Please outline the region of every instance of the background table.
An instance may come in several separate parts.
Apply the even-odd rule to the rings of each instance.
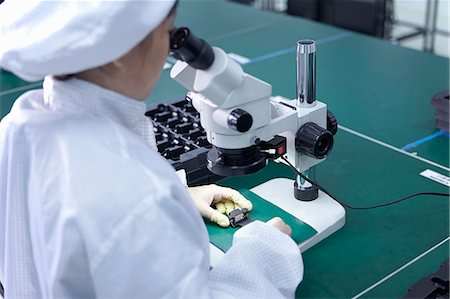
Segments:
[[[448,188],[419,175],[423,170],[430,169],[449,176],[449,134],[435,134],[434,109],[429,105],[432,95],[449,87],[449,59],[392,45],[384,41],[298,18],[257,10],[237,4],[218,0],[214,1],[181,1],[177,18],[177,26],[185,25],[211,44],[251,59],[243,67],[245,71],[272,84],[274,94],[294,99],[296,79],[295,50],[297,40],[310,38],[317,41],[317,95],[337,117],[341,129],[335,137],[335,147],[329,158],[317,167],[317,180],[340,199],[350,204],[364,206],[386,202],[412,193],[424,191],[448,192]],[[415,281],[437,270],[442,262],[449,257],[449,198],[424,196],[411,199],[393,206],[364,211],[347,210],[347,223],[341,230],[304,253],[305,277],[297,292],[297,297],[401,297]],[[2,70],[0,74],[0,117],[5,116],[17,96],[27,90],[40,87],[41,82],[27,83]],[[158,85],[147,103],[170,102],[184,94],[185,90],[171,79],[165,69]]]

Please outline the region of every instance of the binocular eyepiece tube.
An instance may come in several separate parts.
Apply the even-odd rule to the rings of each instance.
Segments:
[[[170,51],[172,56],[178,60],[184,61],[189,64],[192,68],[196,69],[205,70],[209,68],[214,61],[214,53],[212,47],[206,42],[204,40],[197,37],[186,27],[179,28],[174,28],[171,33],[170,40]]]

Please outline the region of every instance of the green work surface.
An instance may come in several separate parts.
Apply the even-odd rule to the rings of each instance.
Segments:
[[[387,280],[382,282],[378,285],[364,294],[364,298],[381,298],[386,297],[386,294],[392,294],[392,297],[400,298],[405,296],[409,288],[414,284],[423,278],[436,272],[439,270],[444,261],[448,259],[449,251],[449,239],[447,241],[437,246],[437,248],[428,254],[422,256],[418,256],[416,261],[404,268],[400,268],[397,273]]]
[[[391,206],[370,210],[347,210],[345,226],[334,234],[304,253],[305,277],[297,292],[297,298],[309,297],[322,298],[353,297],[388,275],[437,243],[449,236],[449,200],[444,197],[420,196]],[[448,188],[419,175],[421,171],[428,169],[443,173],[441,169],[406,155],[340,130],[336,137],[334,150],[326,162],[319,164],[316,172],[317,180],[343,202],[356,206],[367,206],[391,201],[416,192],[425,191],[448,192]],[[386,289],[383,298],[397,298],[397,293]]]
[[[399,149],[436,132],[433,108],[430,104],[431,97],[440,90],[449,89],[449,59],[392,45],[385,41],[295,17],[255,10],[249,7],[225,1],[181,1],[176,20],[177,26],[189,26],[196,35],[225,50],[250,58],[250,63],[243,65],[245,71],[272,84],[274,94],[294,99],[296,91],[296,75],[295,48],[297,39],[311,38],[317,40],[317,95],[336,116],[341,128],[335,138],[335,147],[327,160],[318,165],[316,171],[317,180],[338,198],[349,204],[364,206],[382,203],[421,191],[449,192],[449,188],[419,175],[424,170],[429,169],[449,176],[449,145],[447,136],[441,136],[407,151],[417,153],[416,157],[409,156]],[[384,208],[362,211],[347,210],[345,226],[304,253],[305,276],[297,291],[297,298],[348,298],[361,294],[382,279],[388,279],[361,297],[397,298],[407,293],[409,287],[417,280],[437,270],[442,261],[449,257],[448,243],[433,250],[436,244],[449,237],[449,199],[444,197],[421,196]],[[26,83],[5,72],[0,72],[0,115],[7,113],[19,90],[35,88],[39,83]],[[169,77],[169,71],[165,70],[147,103],[170,102],[183,96],[187,91]],[[228,185],[246,191],[258,183],[250,182],[249,177],[230,180]],[[275,177],[292,177],[292,171],[281,167],[279,172],[270,173]],[[425,252],[429,253],[392,277],[388,276]],[[265,170],[253,176],[259,177]]]
[[[0,94],[1,94],[5,91],[11,90],[12,89],[16,89],[20,87],[27,86],[31,83],[24,81],[10,73],[0,69]]]
[[[442,135],[423,143],[415,147],[411,148],[406,151],[414,153],[422,157],[433,157],[433,161],[441,165],[449,165],[449,137]]]

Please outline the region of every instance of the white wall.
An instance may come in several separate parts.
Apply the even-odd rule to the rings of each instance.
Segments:
[[[394,0],[394,15],[397,20],[405,21],[416,24],[420,26],[424,26],[425,22],[426,0]],[[437,28],[444,31],[449,32],[450,30],[449,26],[450,18],[449,4],[450,0],[438,0]],[[447,57],[450,57],[449,49],[450,37],[436,33],[435,44],[435,54]],[[422,50],[423,48],[423,39],[422,35],[417,37],[405,40],[399,44],[412,48]],[[404,26],[396,25],[394,28],[394,36],[405,33],[411,32],[410,28]]]

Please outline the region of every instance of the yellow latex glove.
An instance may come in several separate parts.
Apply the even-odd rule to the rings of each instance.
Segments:
[[[213,184],[194,187],[189,187],[188,190],[199,211],[202,216],[207,218],[222,227],[228,227],[230,224],[228,217],[224,214],[229,214],[232,210],[245,208],[250,211],[253,208],[252,203],[243,196],[237,191],[231,188],[220,186]]]

